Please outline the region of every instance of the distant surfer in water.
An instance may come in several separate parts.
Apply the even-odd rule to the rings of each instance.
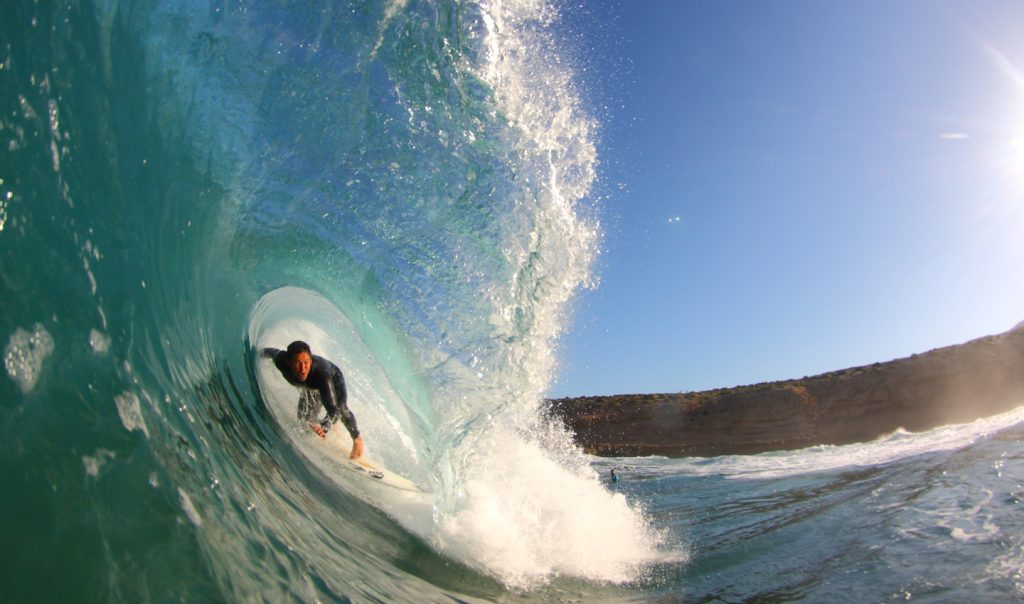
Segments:
[[[289,383],[300,388],[301,393],[297,411],[298,419],[309,422],[314,432],[323,438],[339,419],[348,431],[353,440],[353,447],[349,458],[356,459],[362,456],[364,444],[358,429],[355,417],[347,406],[347,392],[343,374],[335,364],[322,357],[312,354],[309,345],[302,341],[294,341],[284,350],[272,348],[264,348],[262,353],[265,358],[271,358],[275,366]],[[327,412],[327,418],[317,422],[319,408],[318,401]]]
[[[616,473],[614,468],[610,468],[610,482],[615,483],[619,482],[619,478],[617,474]]]

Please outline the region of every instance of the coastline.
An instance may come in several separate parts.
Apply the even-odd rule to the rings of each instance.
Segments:
[[[839,445],[872,440],[901,428],[915,432],[953,423],[961,423],[1001,413],[1024,404],[1024,322],[1010,331],[890,361],[840,370],[804,378],[688,393],[619,395],[554,399],[548,401],[549,412],[563,421],[585,452],[600,456],[634,456],[701,457],[736,454],[750,454],[820,445]]]

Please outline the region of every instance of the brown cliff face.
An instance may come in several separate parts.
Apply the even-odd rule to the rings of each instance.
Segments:
[[[591,454],[610,456],[662,455],[671,457],[746,454],[824,444],[844,444],[871,440],[901,428],[918,432],[946,424],[965,422],[1003,412],[1024,404],[1024,329],[1020,325],[1010,332],[895,360],[801,379],[685,394],[663,394],[570,398],[550,401],[550,411],[575,432],[576,442]]]

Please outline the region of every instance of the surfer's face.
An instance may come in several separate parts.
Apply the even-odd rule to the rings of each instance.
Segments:
[[[312,361],[310,354],[304,352],[300,352],[291,359],[291,367],[294,375],[299,381],[304,382],[307,378],[311,369]]]

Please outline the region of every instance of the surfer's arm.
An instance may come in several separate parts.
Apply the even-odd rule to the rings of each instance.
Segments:
[[[325,380],[320,390],[321,401],[327,412],[327,417],[321,426],[325,432],[330,428],[332,424],[340,420],[346,428],[353,440],[357,439],[360,435],[354,415],[347,406],[347,391],[343,379],[336,379],[330,378]]]
[[[289,369],[286,351],[268,347],[261,350],[260,355],[264,358],[269,358],[280,373],[289,383],[293,383],[294,378],[291,375],[291,370]]]

